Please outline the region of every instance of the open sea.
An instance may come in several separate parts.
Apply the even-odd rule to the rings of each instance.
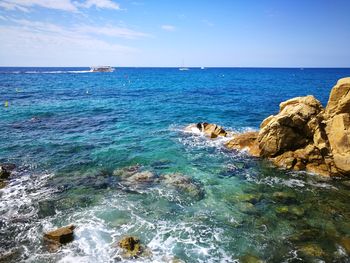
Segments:
[[[200,122],[216,123],[228,130],[241,132],[258,129],[262,119],[278,112],[280,102],[297,96],[314,95],[325,107],[331,89],[339,78],[350,76],[350,69],[196,68],[181,72],[176,68],[118,68],[112,73],[90,73],[87,68],[0,68],[0,163],[14,163],[18,167],[0,191],[0,262],[117,262],[117,242],[126,235],[136,235],[151,252],[149,257],[129,260],[132,262],[350,262],[350,182],[344,179],[327,181],[315,175],[278,169],[266,161],[250,157],[245,152],[229,151],[223,147],[224,139],[211,140],[199,134],[184,133],[183,129],[189,124]],[[53,253],[48,251],[43,241],[43,233],[68,224],[76,224],[75,240]],[[114,172],[130,166],[153,173],[157,179],[150,183],[125,182]],[[185,175],[198,191],[193,192],[163,182],[160,178],[173,173]]]

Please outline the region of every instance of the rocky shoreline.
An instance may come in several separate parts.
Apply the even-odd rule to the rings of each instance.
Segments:
[[[305,171],[329,177],[346,176],[350,175],[350,77],[340,79],[331,91],[327,106],[324,108],[318,100],[311,95],[303,97],[296,97],[283,102],[280,105],[279,113],[268,117],[262,121],[259,131],[236,134],[226,131],[222,127],[215,124],[204,123],[192,124],[184,129],[189,132],[202,132],[212,140],[220,136],[232,138],[225,145],[228,149],[247,150],[249,154],[255,157],[267,158],[273,162],[276,166],[299,171]]]

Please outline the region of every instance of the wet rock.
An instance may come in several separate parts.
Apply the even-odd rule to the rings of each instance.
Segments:
[[[42,200],[44,201],[39,201],[39,207],[38,214],[39,218],[44,218],[48,216],[52,216],[56,214],[55,207],[55,202],[50,200]]]
[[[204,122],[202,123],[192,124],[186,127],[185,130],[185,131],[190,132],[202,132],[207,136],[210,138],[216,138],[219,136],[226,137],[227,135],[227,133],[222,127],[215,124],[212,124]]]
[[[249,254],[248,254],[246,255],[245,255],[240,258],[240,262],[243,263],[262,263],[266,262],[253,255]]]
[[[4,188],[7,184],[5,181],[0,180],[0,189]]]
[[[237,208],[238,208],[240,212],[247,214],[257,214],[258,212],[258,211],[252,203],[247,202],[243,202],[238,204],[237,203]]]
[[[348,255],[350,255],[350,237],[343,237],[340,241],[341,246],[344,248]]]
[[[132,258],[136,258],[140,257],[143,253],[144,251],[144,247],[141,243],[139,238],[131,236],[127,236],[123,238],[118,242],[118,246],[122,249],[121,254],[122,258],[130,259]]]
[[[142,166],[138,164],[135,165],[126,167],[119,169],[114,170],[113,173],[114,176],[118,176],[123,178],[128,177],[129,177],[140,171],[141,171]]]
[[[272,196],[273,199],[278,202],[286,204],[296,203],[296,198],[297,198],[295,194],[291,192],[274,192]]]
[[[258,157],[260,156],[260,150],[258,144],[257,137],[258,139],[258,132],[248,132],[246,133],[234,135],[232,139],[225,144],[226,147],[230,149],[246,150],[248,151],[250,155]]]
[[[203,198],[204,194],[204,192],[202,188],[199,183],[196,182],[190,178],[183,175],[184,174],[176,173],[174,173],[170,174],[166,174],[161,176],[159,181],[167,186],[174,187],[175,189],[185,193],[198,200],[199,199]]]
[[[275,209],[275,210],[277,214],[290,216],[293,217],[302,217],[304,215],[305,211],[304,209],[298,206],[280,206]]]
[[[319,231],[315,229],[304,229],[290,236],[289,237],[288,239],[293,242],[299,242],[312,241],[322,236],[320,232],[321,231]]]
[[[157,176],[153,173],[149,171],[141,171],[142,166],[138,165],[127,167],[120,169],[118,169],[113,172],[113,175],[119,177],[123,184],[131,186],[139,186],[137,185],[142,184],[151,183],[157,181]]]
[[[68,225],[46,233],[44,235],[44,240],[45,240],[52,244],[59,245],[68,243],[73,241],[74,237],[74,232],[75,226],[73,225]]]
[[[316,257],[321,258],[325,256],[326,256],[326,254],[321,247],[315,244],[307,244],[300,247],[299,248],[299,252],[303,255],[309,257]]]
[[[246,193],[234,197],[233,200],[240,202],[248,202],[254,205],[259,202],[262,198],[262,194],[258,193],[254,194],[250,194]]]
[[[9,171],[2,166],[0,166],[0,179],[7,179],[11,174]]]

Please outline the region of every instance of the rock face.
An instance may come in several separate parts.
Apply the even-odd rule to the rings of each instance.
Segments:
[[[259,132],[248,132],[243,134],[235,135],[225,145],[230,149],[247,149],[251,155],[270,159],[275,165],[289,169],[302,170],[327,176],[335,176],[350,175],[350,78],[343,78],[338,81],[331,91],[327,107],[323,108],[320,102],[312,96],[298,97],[291,99],[281,103],[279,113],[268,117],[261,123]],[[224,130],[219,126],[212,124],[199,123],[196,127],[206,133],[206,129],[211,138],[214,138],[220,134],[228,135],[227,131],[219,133],[219,129]]]
[[[258,157],[260,156],[260,150],[256,141],[258,137],[258,132],[248,132],[242,134],[234,135],[232,139],[225,144],[227,148],[232,149],[238,149],[242,150],[246,149],[249,153],[250,155]]]

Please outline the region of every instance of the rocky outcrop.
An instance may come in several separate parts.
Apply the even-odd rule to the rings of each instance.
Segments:
[[[7,163],[2,163],[4,164],[0,164],[0,180],[5,179],[6,179],[10,176],[12,171],[16,168],[16,165],[15,164]]]
[[[250,155],[260,157],[268,158],[276,165],[287,169],[302,170],[327,176],[333,176],[350,175],[350,78],[343,78],[338,81],[331,91],[327,107],[323,108],[320,102],[314,96],[297,97],[281,103],[279,113],[268,117],[262,121],[259,132],[249,132],[241,134],[233,134],[231,139],[226,144],[227,148],[232,149],[246,149]],[[197,124],[198,129],[206,130],[203,124]],[[213,127],[221,127],[214,124],[206,124],[206,126]],[[225,131],[225,136],[231,134]],[[210,136],[212,139],[216,136]]]
[[[125,237],[121,239],[118,243],[118,245],[121,250],[119,253],[118,257],[122,257],[119,259],[135,259],[141,257],[148,257],[151,255],[151,251],[143,245],[141,243],[140,239],[136,237],[130,236],[125,236]]]
[[[258,157],[260,156],[260,150],[256,141],[258,137],[259,133],[257,132],[246,132],[248,133],[239,134],[235,135],[232,139],[225,144],[227,148],[232,149],[246,150],[248,151],[250,155]]]
[[[204,122],[202,123],[192,124],[186,127],[185,130],[185,131],[192,132],[202,132],[207,136],[210,138],[216,138],[219,136],[226,137],[227,135],[227,133],[222,127],[215,124],[212,124]]]
[[[62,244],[65,244],[73,241],[74,239],[74,232],[75,226],[73,225],[68,225],[46,233],[44,235],[44,241],[45,241],[47,245],[49,250],[52,252],[56,251]]]

